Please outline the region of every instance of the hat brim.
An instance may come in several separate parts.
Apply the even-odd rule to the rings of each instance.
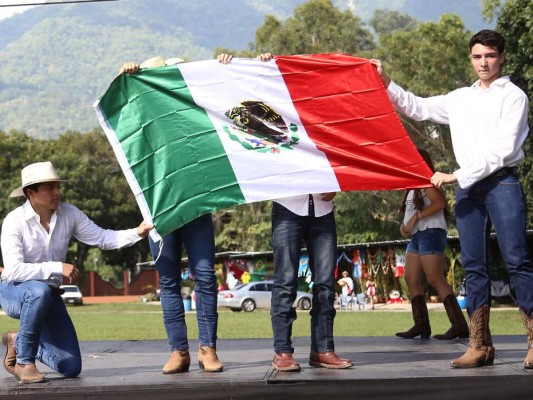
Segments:
[[[23,186],[20,187],[12,191],[9,196],[11,198],[20,197],[24,196],[24,192],[23,189],[34,184],[49,182],[66,182],[69,180],[64,180],[60,179],[58,180],[45,180],[32,182]]]

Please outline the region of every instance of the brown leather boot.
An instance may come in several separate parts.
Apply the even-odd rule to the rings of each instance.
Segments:
[[[15,330],[11,330],[7,332],[2,336],[2,343],[6,348],[6,352],[4,360],[4,367],[10,374],[15,375],[16,357],[16,352],[15,343],[16,337],[18,332]]]
[[[420,335],[420,337],[426,339],[430,337],[431,333],[431,329],[429,321],[428,311],[425,299],[423,295],[416,295],[411,301],[411,306],[412,310],[413,318],[415,325],[405,332],[400,332],[396,333],[396,336],[404,338],[414,338]]]
[[[451,340],[457,338],[465,338],[469,337],[469,328],[465,318],[455,296],[451,294],[446,296],[443,302],[447,315],[451,323],[451,327],[446,333],[438,335],[434,335],[433,338],[440,340]]]
[[[470,368],[493,365],[495,354],[495,350],[493,346],[489,326],[489,320],[490,308],[487,304],[475,310],[470,317],[470,331],[469,346],[464,355],[457,359],[451,360],[451,367],[456,368]]]
[[[34,364],[22,364],[16,363],[15,370],[15,374],[18,379],[20,383],[37,383],[46,381],[44,375],[40,373]]]
[[[188,372],[190,364],[190,355],[188,350],[178,350],[178,351],[172,351],[169,359],[163,368],[163,374],[171,374],[184,372]]]
[[[198,362],[200,367],[206,372],[223,372],[223,365],[220,361],[217,356],[215,347],[204,346],[200,346],[198,356]]]
[[[301,370],[300,364],[294,359],[292,353],[276,353],[272,363],[272,367],[276,370],[284,372],[297,372]]]
[[[520,310],[523,323],[526,328],[528,337],[528,352],[524,361],[524,369],[533,369],[533,314],[528,317],[524,311]]]
[[[337,355],[334,351],[330,352],[317,352],[311,351],[309,365],[315,367],[321,367],[331,369],[343,369],[348,368],[352,366],[352,360],[342,358]]]

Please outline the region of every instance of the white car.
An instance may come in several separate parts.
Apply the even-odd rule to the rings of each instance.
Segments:
[[[264,281],[260,282],[252,282],[244,284],[239,284],[232,289],[219,292],[218,297],[218,307],[228,307],[233,311],[240,311],[251,312],[258,308],[270,308],[271,302],[271,294],[273,283],[270,281]],[[312,305],[312,294],[304,292],[298,291],[293,307],[308,311]]]
[[[78,286],[74,285],[64,285],[59,287],[65,291],[61,296],[65,304],[82,305],[83,301],[82,294]]]

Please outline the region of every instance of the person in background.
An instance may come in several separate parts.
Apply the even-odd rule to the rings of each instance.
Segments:
[[[490,278],[488,274],[490,229],[494,227],[499,246],[518,300],[520,311],[528,336],[528,352],[524,361],[524,368],[533,370],[533,267],[530,260],[526,238],[526,207],[518,173],[518,166],[524,158],[522,146],[528,134],[528,96],[512,82],[508,76],[502,76],[501,67],[505,60],[505,40],[501,34],[492,30],[483,30],[472,36],[469,44],[471,64],[479,79],[471,86],[458,89],[444,95],[427,98],[418,97],[402,89],[388,77],[380,60],[372,60],[395,107],[404,114],[416,120],[430,120],[436,123],[449,124],[454,152],[459,168],[451,173],[435,172],[430,181],[437,189],[446,184],[457,184],[455,212],[461,247],[461,263],[466,272],[468,299],[467,311],[470,318],[470,345],[464,355],[451,361],[452,368],[467,368],[494,365],[495,352],[489,326],[489,319],[491,299]]]
[[[339,300],[341,305],[346,304],[348,303],[349,297],[353,295],[354,283],[352,279],[349,275],[348,271],[343,271],[342,274],[342,278],[340,278],[337,282],[341,288],[341,296]]]
[[[404,217],[400,227],[400,233],[404,238],[411,237],[406,250],[405,280],[409,290],[413,318],[415,325],[405,332],[397,332],[396,336],[404,338],[413,338],[419,336],[423,338],[429,338],[431,331],[427,306],[422,285],[422,280],[425,275],[429,284],[436,290],[444,305],[448,317],[451,323],[451,328],[445,333],[433,337],[440,340],[450,340],[458,337],[465,338],[469,336],[469,328],[464,316],[451,287],[446,280],[444,272],[444,251],[447,242],[446,201],[442,191],[433,187],[423,189],[417,189],[407,190],[400,210]],[[434,167],[428,152],[423,149],[417,149],[430,168],[434,173]]]
[[[365,284],[366,288],[366,294],[369,298],[371,307],[371,311],[375,309],[374,300],[374,296],[376,296],[376,285],[375,283],[373,274],[369,274],[368,278]]]
[[[79,344],[75,329],[61,297],[61,284],[76,284],[80,278],[80,272],[76,266],[65,262],[69,243],[72,237],[88,245],[96,245],[105,251],[130,246],[147,236],[153,226],[143,222],[136,228],[118,231],[106,230],[99,227],[74,205],[60,202],[61,193],[60,188],[61,180],[50,161],[30,164],[21,170],[22,186],[11,193],[10,197],[26,196],[26,202],[8,214],[3,222],[0,238],[4,267],[0,284],[0,304],[6,315],[20,320],[19,330],[6,332],[1,339],[6,349],[4,368],[22,383],[36,383],[45,381],[45,376],[39,372],[35,364],[36,359],[65,377],[75,377],[81,372],[82,364]]]
[[[164,236],[161,243],[155,242],[149,236],[149,244],[160,278],[161,302],[164,323],[170,348],[170,355],[169,359],[162,369],[163,374],[175,374],[189,371],[191,359],[190,357],[184,306],[181,290],[181,269],[182,247],[185,247],[189,262],[190,273],[195,283],[196,305],[196,313],[199,335],[198,365],[206,372],[223,372],[223,365],[216,352],[218,320],[217,303],[217,289],[218,285],[214,268],[215,248],[214,230],[211,214],[205,214],[189,222],[180,228]],[[131,75],[136,73],[142,68],[155,68],[185,62],[180,58],[173,58],[164,60],[160,57],[154,57],[140,64],[129,62],[122,65],[119,72]]]

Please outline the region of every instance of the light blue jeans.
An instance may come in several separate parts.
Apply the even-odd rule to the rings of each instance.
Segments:
[[[160,249],[159,242],[155,243],[149,237],[149,243],[152,254],[156,262],[156,266],[160,276],[161,303],[163,312],[163,320],[169,343],[171,352],[188,349],[187,329],[185,321],[185,313],[181,290],[181,281],[182,273],[181,269],[182,245],[184,245],[189,261],[190,274],[194,277],[196,298],[196,311],[199,333],[199,345],[216,347],[218,317],[217,308],[217,284],[214,269],[214,259],[215,249],[213,225],[211,215],[206,214],[186,224],[177,230],[163,237],[163,249],[157,260]]]
[[[523,194],[517,174],[511,168],[506,168],[476,183],[468,189],[457,188],[455,212],[461,247],[461,258],[463,267],[467,273],[466,280],[468,304],[467,308],[469,316],[482,305],[491,305],[491,291],[490,278],[488,274],[488,262],[490,230],[494,226],[500,250],[507,267],[511,282],[515,290],[519,305],[529,317],[533,312],[533,268],[529,257],[526,239],[526,209]]]
[[[336,312],[334,306],[335,297],[334,286],[335,282],[334,275],[337,257],[337,242],[335,221],[333,212],[321,217],[298,216],[278,203],[273,202],[272,217],[272,243],[275,266],[271,305],[271,313],[274,341],[274,352],[279,353],[293,353],[291,338],[292,334],[292,325],[297,317],[296,311],[292,306],[296,298],[298,283],[298,273],[302,242],[306,242],[309,258],[309,266],[312,274],[313,288],[312,308],[310,312],[311,318],[311,351],[324,352],[334,351],[333,325]]]
[[[8,316],[21,320],[15,346],[17,354],[17,363],[24,364],[34,364],[36,359],[66,377],[76,377],[81,371],[82,365],[80,348],[75,329],[61,297],[58,293],[53,293],[51,287],[40,281],[31,280],[24,282],[0,282],[0,304],[3,310]]]

